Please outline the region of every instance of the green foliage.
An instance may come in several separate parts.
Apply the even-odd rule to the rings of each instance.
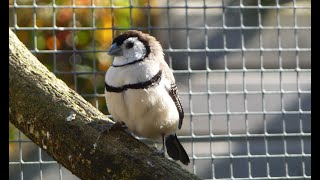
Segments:
[[[9,140],[16,140],[18,135],[18,131],[9,121]]]

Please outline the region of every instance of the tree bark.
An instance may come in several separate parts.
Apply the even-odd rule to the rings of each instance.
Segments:
[[[155,155],[154,150],[122,130],[113,130],[103,136],[95,143],[103,127],[108,127],[113,124],[109,119],[74,91],[67,86],[64,82],[58,79],[43,65],[39,62],[25,46],[21,43],[13,32],[9,28],[9,120],[30,139],[39,146],[57,161],[81,179],[199,179],[197,176],[180,167],[180,165],[168,159]]]

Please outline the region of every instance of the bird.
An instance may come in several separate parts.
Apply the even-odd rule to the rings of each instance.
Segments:
[[[114,38],[111,46],[107,54],[114,57],[112,63],[105,75],[105,97],[108,110],[116,123],[124,125],[133,133],[138,136],[154,140],[162,140],[162,147],[159,153],[165,156],[165,148],[168,155],[173,159],[181,162],[187,166],[190,161],[188,155],[178,139],[176,133],[177,130],[181,128],[183,122],[184,114],[183,108],[178,94],[178,90],[176,85],[174,76],[172,71],[164,59],[164,55],[162,47],[160,43],[155,37],[137,30],[128,30]]]

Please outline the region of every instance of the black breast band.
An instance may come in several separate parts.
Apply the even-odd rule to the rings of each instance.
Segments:
[[[107,92],[114,92],[119,93],[125,91],[129,89],[144,89],[157,85],[161,80],[162,71],[160,70],[156,75],[149,80],[148,81],[132,84],[127,84],[123,86],[119,87],[109,86],[111,85],[105,84],[105,88]]]
[[[133,61],[129,63],[120,65],[113,65],[113,64],[110,66],[117,67],[123,67],[124,66],[133,64],[143,61],[143,59],[139,59],[134,61]]]

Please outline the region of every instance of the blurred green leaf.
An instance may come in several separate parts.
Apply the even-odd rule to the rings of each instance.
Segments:
[[[130,13],[129,9],[117,9],[119,10],[115,10],[115,16],[116,14],[115,19],[116,25],[120,28],[129,28],[130,26]]]
[[[91,32],[89,31],[78,31],[76,32],[75,41],[78,46],[86,46],[84,45],[88,44],[89,40],[90,42],[92,38]]]
[[[9,140],[13,140],[17,139],[18,131],[16,127],[11,123],[9,121]]]
[[[46,41],[44,37],[42,36],[44,35],[41,35],[37,37],[37,48],[38,50],[42,50],[46,49]]]
[[[82,65],[76,64],[76,71],[79,72],[92,72],[93,70],[94,69],[90,66],[86,65]]]

